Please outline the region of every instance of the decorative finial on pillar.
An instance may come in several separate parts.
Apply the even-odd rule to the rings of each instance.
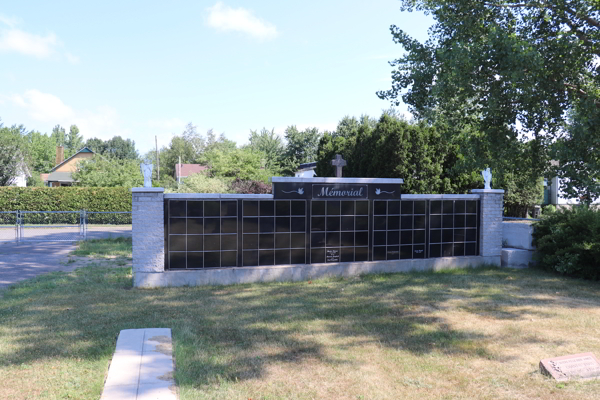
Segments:
[[[151,181],[153,164],[149,164],[143,163],[141,165],[141,171],[144,178],[144,188],[148,188],[152,187],[152,183]]]
[[[341,155],[337,154],[335,159],[331,161],[331,164],[336,167],[336,177],[341,178],[342,176],[342,168],[347,164],[345,160],[343,160]]]
[[[484,183],[485,183],[484,189],[491,189],[491,185],[492,175],[490,168],[488,167],[486,170],[482,171],[482,175],[484,179]]]

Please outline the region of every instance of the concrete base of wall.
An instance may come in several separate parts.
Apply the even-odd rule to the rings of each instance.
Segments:
[[[275,266],[265,267],[243,267],[197,270],[188,270],[170,271],[154,273],[150,272],[134,272],[134,287],[143,288],[189,286],[212,285],[226,285],[247,283],[266,282],[301,281],[329,277],[345,277],[375,273],[391,273],[415,271],[435,271],[447,269],[478,266],[482,264],[501,265],[501,256],[495,256],[491,257],[474,256],[470,257],[454,257],[408,260],[320,264]]]
[[[533,263],[533,256],[534,252],[533,250],[529,250],[513,248],[503,248],[501,258],[501,265],[504,267],[523,268],[527,268],[532,261]]]

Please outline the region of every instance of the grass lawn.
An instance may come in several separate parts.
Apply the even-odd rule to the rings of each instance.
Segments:
[[[131,269],[90,266],[72,272],[46,275],[9,288],[0,300],[0,399],[98,399],[120,329],[170,326],[173,330],[177,380],[181,399],[574,399],[600,399],[600,381],[558,383],[539,373],[538,362],[543,358],[590,351],[600,356],[600,283],[558,277],[535,270],[485,269],[369,276],[296,283],[143,290],[132,289]]]

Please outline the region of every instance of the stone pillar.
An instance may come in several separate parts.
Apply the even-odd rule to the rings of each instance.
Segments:
[[[480,245],[480,256],[485,257],[484,262],[499,266],[501,265],[502,244],[503,232],[502,222],[503,216],[503,200],[504,190],[500,189],[474,189],[470,192],[474,194],[479,194],[481,201],[479,237]]]
[[[134,287],[144,286],[143,282],[150,278],[150,275],[164,272],[164,259],[165,255],[164,242],[164,211],[163,188],[132,188],[132,259],[133,281]]]

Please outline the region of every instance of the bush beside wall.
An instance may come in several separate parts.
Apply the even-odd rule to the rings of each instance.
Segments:
[[[60,187],[56,188],[40,187],[0,187],[0,211],[77,211],[81,210],[94,211],[132,211],[132,196],[129,188],[119,187],[102,188],[98,187]]]
[[[582,206],[578,206],[571,209],[560,209],[554,213],[545,216],[536,224],[536,228],[533,234],[534,244],[537,248],[538,266],[544,269],[556,271],[562,274],[580,277],[588,279],[600,280],[600,210]]]

